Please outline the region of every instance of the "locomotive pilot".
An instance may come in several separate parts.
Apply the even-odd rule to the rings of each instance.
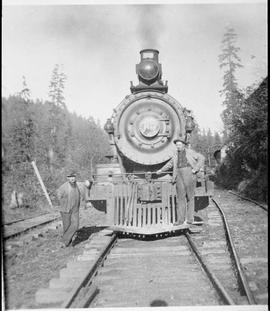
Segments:
[[[85,201],[86,191],[88,191],[88,197],[93,180],[89,181],[87,180],[84,182],[77,182],[76,177],[76,173],[73,171],[67,175],[67,182],[60,186],[57,191],[57,197],[60,203],[59,210],[62,218],[63,228],[63,234],[62,239],[65,246],[69,246],[75,238],[75,234],[79,227],[79,209],[81,201]]]
[[[178,210],[177,215],[177,221],[174,225],[187,224],[201,224],[201,222],[194,222],[194,199],[196,183],[196,174],[204,165],[204,156],[187,147],[187,143],[182,138],[178,138],[174,140],[176,148],[176,152],[169,162],[164,165],[161,169],[156,172],[157,175],[159,175],[173,167],[173,171],[172,184],[176,183],[177,203]]]

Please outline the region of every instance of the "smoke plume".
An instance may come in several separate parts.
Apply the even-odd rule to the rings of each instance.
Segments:
[[[141,45],[142,49],[147,48],[159,48],[159,40],[162,29],[162,25],[161,10],[161,5],[144,5],[139,7],[138,8],[138,23],[137,27]]]

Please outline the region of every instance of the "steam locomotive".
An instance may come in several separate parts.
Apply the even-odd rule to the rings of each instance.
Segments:
[[[154,49],[145,49],[140,52],[140,63],[136,65],[136,73],[140,84],[134,86],[132,82],[130,88],[131,94],[126,96],[122,101],[113,111],[112,117],[107,120],[104,129],[108,133],[111,150],[111,154],[107,156],[111,162],[106,164],[97,164],[96,171],[93,176],[94,182],[90,192],[90,201],[95,208],[106,213],[106,225],[110,226],[113,230],[145,235],[154,234],[180,229],[185,229],[188,225],[173,226],[177,218],[176,186],[171,182],[171,172],[158,176],[154,173],[159,169],[172,157],[175,151],[173,140],[180,137],[190,144],[190,136],[194,127],[194,121],[190,111],[185,108],[175,99],[169,95],[167,82],[162,81],[162,67],[159,61],[159,51]],[[213,184],[204,172],[199,173],[197,179],[197,184],[195,192],[195,214],[206,217],[206,208],[209,203],[209,197],[213,192]]]

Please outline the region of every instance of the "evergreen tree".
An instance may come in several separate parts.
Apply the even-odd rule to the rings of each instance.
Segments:
[[[191,136],[191,145],[193,149],[204,155],[206,160],[205,164],[210,167],[214,165],[214,159],[213,154],[215,150],[214,146],[215,144],[215,138],[214,138],[210,129],[207,131],[207,135],[205,129],[201,131],[198,126],[197,124]]]
[[[49,87],[49,97],[54,105],[61,107],[61,108],[66,109],[64,94],[64,92],[65,82],[67,78],[65,74],[61,71],[59,64],[56,64],[53,70],[52,75],[52,76]]]
[[[55,168],[60,166],[64,163],[66,156],[68,148],[69,138],[71,135],[71,127],[68,113],[65,102],[64,94],[65,82],[67,78],[65,74],[60,70],[60,66],[56,64],[53,70],[52,76],[49,87],[49,96],[51,101],[49,103],[50,107],[49,110],[49,128],[48,126],[49,135],[47,135],[49,140],[49,145],[47,153],[50,165],[50,168],[51,174]]]
[[[8,98],[2,98],[2,172],[4,180],[3,191],[3,197],[4,209],[8,210],[11,194],[14,190],[24,193],[27,205],[36,206],[47,206],[44,195],[35,175],[31,165],[30,160],[35,160],[41,176],[53,203],[55,198],[55,190],[65,181],[66,171],[72,168],[77,170],[79,180],[89,178],[90,173],[94,173],[91,169],[91,160],[94,168],[96,163],[107,162],[104,156],[108,153],[109,145],[107,135],[100,126],[92,117],[86,118],[69,113],[64,102],[64,96],[58,96],[58,99],[53,102],[36,100],[34,103],[31,99],[31,93],[23,76],[23,86],[21,91]],[[64,83],[59,84],[62,92],[57,92],[55,87],[55,94],[63,94],[64,88]],[[50,161],[48,154],[50,150],[53,151],[53,161]],[[55,69],[53,75],[53,81],[57,79]]]
[[[217,131],[216,133],[215,131],[214,138],[214,149],[217,150],[217,149],[222,147],[222,139]]]
[[[96,163],[107,162],[104,156],[108,153],[109,145],[107,135],[94,119],[90,117],[86,119],[73,113],[66,112],[65,120],[70,120],[71,131],[68,145],[58,132],[57,143],[55,151],[56,157],[52,172],[49,170],[50,164],[47,154],[50,146],[50,134],[51,119],[50,115],[51,103],[38,101],[34,102],[30,101],[26,103],[19,95],[22,92],[18,92],[16,96],[12,96],[8,98],[2,98],[2,154],[3,158],[2,167],[2,172],[4,180],[3,196],[5,206],[9,205],[11,194],[14,190],[21,192],[28,196],[32,206],[36,205],[47,206],[44,195],[35,175],[29,160],[35,160],[41,176],[49,194],[54,203],[55,191],[65,179],[66,171],[72,168],[77,170],[79,181],[88,178],[93,171],[91,171],[91,159],[94,167]],[[59,157],[59,148],[66,149],[65,158],[62,162]]]
[[[213,164],[213,160],[214,146],[214,138],[210,129],[208,129],[206,137],[207,147],[207,163],[210,168]]]
[[[210,148],[211,147],[214,145],[214,138],[210,129],[208,129],[206,137],[207,139],[207,144]]]
[[[239,191],[252,198],[267,201],[267,191],[268,187],[267,176],[267,162],[268,130],[267,125],[268,103],[268,96],[267,77],[255,90],[252,88],[247,88],[245,96],[243,95],[239,99],[230,120],[230,131],[227,144],[227,155],[225,161],[217,172],[218,182],[227,188],[238,188]]]
[[[230,132],[231,128],[232,118],[238,103],[241,98],[241,94],[238,89],[237,81],[235,75],[237,68],[242,68],[241,61],[238,55],[240,48],[236,46],[236,42],[237,36],[233,28],[227,28],[226,32],[222,41],[222,51],[219,57],[220,68],[224,70],[224,79],[223,88],[220,93],[225,97],[224,102],[225,108],[222,114],[222,118],[224,122],[225,132],[227,136]]]
[[[267,141],[268,132],[267,123],[268,105],[267,101],[268,97],[267,90],[267,79],[265,79],[257,90],[252,93],[247,99],[243,101],[238,117],[234,121],[234,136],[232,137],[235,147],[235,154],[245,160],[249,167],[256,170],[260,165],[266,166],[267,158]],[[250,92],[249,88],[248,92]]]
[[[36,132],[35,121],[33,117],[32,108],[33,104],[30,99],[30,91],[26,83],[25,77],[23,77],[23,88],[16,96],[10,97],[9,102],[5,101],[5,112],[8,120],[4,121],[8,129],[6,130],[3,136],[5,139],[4,143],[5,157],[4,162],[5,166],[4,176],[11,175],[12,177],[9,183],[12,190],[25,192],[25,204],[29,204],[30,200],[30,193],[34,192],[32,187],[33,181],[33,171],[30,162],[35,157],[35,138]],[[9,115],[12,110],[13,119],[9,120]]]
[[[31,94],[30,90],[27,85],[25,76],[22,76],[23,82],[23,87],[21,91],[20,92],[20,96],[25,102],[29,102],[30,100]]]
[[[25,77],[23,75],[23,87],[19,94],[18,98],[16,99],[17,105],[17,116],[16,121],[18,121],[14,123],[13,133],[14,145],[18,151],[17,154],[18,158],[18,163],[22,162],[26,162],[33,158],[34,154],[34,141],[35,129],[32,111],[32,103],[30,99],[30,90],[27,85]],[[18,156],[20,152],[21,156]]]

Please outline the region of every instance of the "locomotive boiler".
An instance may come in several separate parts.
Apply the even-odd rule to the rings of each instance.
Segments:
[[[158,60],[159,52],[154,49],[145,49],[140,52],[140,63],[136,65],[136,72],[139,82],[135,87],[132,82],[130,88],[131,94],[126,96],[122,101],[113,111],[112,117],[107,120],[104,128],[108,135],[112,153],[108,156],[110,163],[97,165],[95,174],[93,175],[94,181],[90,194],[90,201],[95,208],[106,213],[107,224],[115,230],[141,234],[153,234],[177,229],[173,225],[177,218],[176,197],[175,185],[171,182],[171,172],[167,172],[160,176],[156,176],[155,172],[171,159],[175,151],[174,139],[179,137],[185,139],[189,145],[190,136],[194,127],[194,122],[189,110],[183,107],[176,99],[169,95],[167,81],[164,83],[162,79],[162,67]],[[212,193],[213,185],[204,172],[199,173],[197,179],[197,184],[195,192],[195,212],[205,218],[204,208],[208,205],[209,197]],[[186,225],[181,225],[180,229],[186,228]]]

